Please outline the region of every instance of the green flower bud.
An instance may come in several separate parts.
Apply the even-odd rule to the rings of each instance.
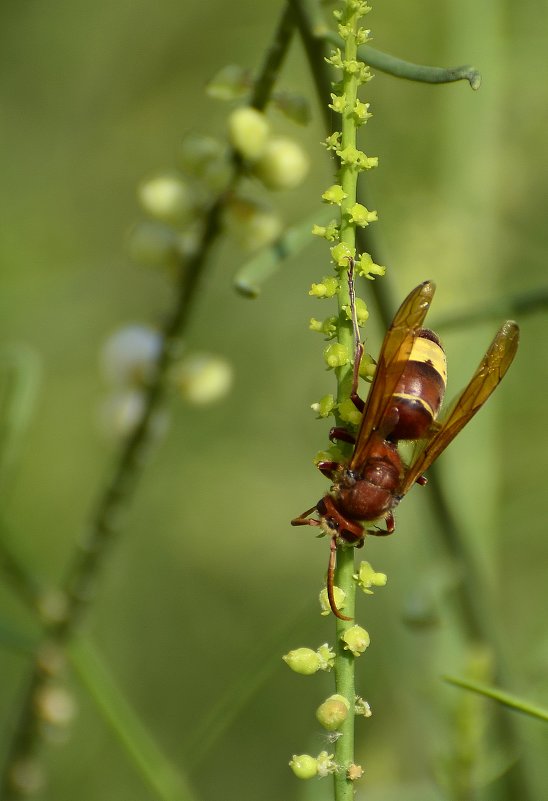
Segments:
[[[290,138],[279,136],[268,140],[260,157],[254,166],[254,173],[267,188],[272,190],[293,189],[300,185],[308,173],[310,166],[310,161],[308,156],[301,146]]]
[[[350,706],[346,698],[341,695],[332,695],[321,704],[316,711],[316,717],[319,723],[328,731],[334,731],[340,728],[345,719],[347,718]]]
[[[68,599],[65,593],[55,588],[51,588],[44,591],[40,594],[36,602],[37,610],[41,622],[48,627],[57,624],[66,620],[68,609]]]
[[[332,412],[336,405],[334,397],[331,393],[321,398],[318,404],[314,404],[314,409],[317,413],[319,418],[325,418],[329,416]]]
[[[352,146],[347,146],[344,150],[340,150],[337,152],[342,163],[357,167],[361,171],[368,170],[378,166],[378,157],[367,157],[364,152]]]
[[[366,561],[361,561],[359,568],[358,573],[353,576],[362,590],[367,594],[374,594],[370,588],[373,586],[385,586],[387,582],[387,574],[375,572],[370,563]]]
[[[226,205],[223,218],[223,222],[227,231],[244,250],[254,251],[271,244],[279,237],[282,231],[282,223],[277,213],[272,210],[268,205],[249,200],[234,197]]]
[[[310,330],[324,334],[327,338],[331,339],[335,336],[337,329],[337,318],[334,316],[330,316],[323,321],[319,321],[314,318],[311,318],[309,326]]]
[[[264,114],[251,107],[241,107],[232,112],[228,119],[229,140],[236,151],[247,160],[254,161],[258,159],[264,151],[270,131],[270,125]]]
[[[8,779],[10,789],[16,793],[18,797],[27,797],[35,795],[41,791],[45,784],[45,774],[41,764],[34,757],[17,759],[10,768]]]
[[[206,87],[206,91],[209,96],[219,100],[228,101],[238,99],[246,95],[249,91],[251,81],[248,71],[238,65],[226,65],[218,71],[214,77],[209,81]]]
[[[326,63],[330,64],[336,68],[342,69],[343,65],[342,58],[342,53],[339,48],[335,48],[332,52],[331,56],[325,59]]]
[[[374,376],[376,369],[376,365],[372,357],[368,354],[364,354],[361,360],[359,370],[359,375],[367,381],[371,381]]]
[[[188,221],[194,213],[195,206],[193,193],[187,183],[181,178],[172,174],[162,174],[142,183],[138,189],[138,199],[144,211],[154,218],[168,224],[180,225]]]
[[[225,160],[226,152],[226,146],[217,139],[210,136],[189,132],[184,137],[179,147],[178,154],[178,165],[187,173],[201,178],[203,172],[212,161],[221,160]]]
[[[313,460],[313,464],[317,467],[320,462],[325,461],[331,461],[342,465],[345,461],[345,456],[340,449],[340,448],[333,444],[328,449],[319,451],[316,454]]]
[[[371,223],[378,220],[378,216],[376,211],[369,211],[366,207],[359,203],[355,203],[348,211],[349,216],[352,222],[361,227],[365,227]]]
[[[346,345],[339,343],[333,343],[324,350],[324,358],[328,368],[332,369],[346,365],[350,362],[350,357],[348,349]]]
[[[67,726],[75,716],[76,708],[74,700],[72,696],[64,687],[51,684],[47,684],[40,689],[34,696],[34,706],[40,720],[48,724],[59,728]]]
[[[332,103],[327,106],[336,112],[336,113],[343,114],[346,109],[347,100],[345,94],[339,96],[331,92]]]
[[[327,588],[323,588],[319,595],[319,600],[321,608],[321,614],[325,616],[329,615],[331,612],[327,590]],[[336,607],[340,610],[344,609],[346,598],[346,592],[341,588],[335,585],[333,589]]]
[[[359,326],[363,326],[369,317],[369,312],[366,303],[362,299],[357,297],[355,300],[355,305],[356,319]],[[346,304],[342,306],[342,308],[348,320],[353,320],[351,306]]]
[[[359,124],[363,124],[373,115],[369,112],[370,104],[368,103],[363,103],[359,100],[356,100],[353,111],[353,114],[356,120]]]
[[[320,236],[324,238],[328,241],[337,241],[339,237],[339,228],[337,222],[333,220],[326,226],[322,226],[314,225],[312,231],[312,235]]]
[[[100,356],[100,364],[103,375],[110,385],[120,387],[140,387],[147,384],[153,378],[162,344],[162,339],[159,332],[150,327],[138,324],[134,324],[121,327],[108,337],[102,348]]]
[[[374,263],[370,254],[366,253],[362,253],[356,265],[356,270],[358,274],[373,281],[375,276],[382,276],[386,273],[386,268]]]
[[[294,755],[289,763],[289,765],[297,778],[304,779],[311,779],[317,775],[318,771],[317,759],[307,754],[302,754],[300,755]]]
[[[289,119],[301,125],[306,125],[310,122],[311,116],[311,111],[309,102],[304,96],[291,92],[284,91],[274,93],[272,100],[277,109]]]
[[[231,364],[222,357],[205,354],[193,354],[177,365],[172,376],[172,381],[186,401],[195,405],[205,405],[216,401],[226,396],[231,388],[233,380],[233,372]]]
[[[340,267],[347,267],[351,259],[354,259],[355,253],[355,248],[351,248],[345,242],[341,242],[332,248],[331,249],[331,256],[334,263]]]
[[[291,651],[282,657],[291,670],[302,675],[312,675],[321,669],[321,659],[318,653],[309,648],[302,647]]]
[[[322,199],[328,203],[341,206],[343,200],[348,196],[343,190],[341,186],[337,184],[334,184],[325,191],[322,195]]]
[[[323,278],[321,283],[316,284],[312,284],[308,295],[320,298],[329,298],[334,296],[338,291],[339,287],[339,283],[336,277],[328,276]]]
[[[346,643],[343,650],[349,650],[353,655],[357,657],[366,650],[370,643],[370,638],[368,632],[357,624],[347,629],[341,637],[341,640]]]
[[[340,148],[341,142],[341,136],[342,136],[341,132],[336,131],[328,137],[327,137],[324,143],[327,150],[331,150],[336,151]]]
[[[362,413],[358,410],[353,402],[350,398],[346,398],[338,404],[338,410],[342,421],[349,424],[357,426],[360,424],[362,417]]]
[[[371,31],[360,27],[356,33],[356,42],[357,46],[365,44],[371,41]]]

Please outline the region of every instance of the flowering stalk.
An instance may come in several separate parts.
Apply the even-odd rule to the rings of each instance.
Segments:
[[[330,187],[323,195],[325,202],[340,206],[340,225],[331,224],[324,228],[316,228],[315,233],[338,243],[330,249],[337,273],[336,290],[338,302],[338,315],[331,325],[337,342],[326,349],[325,355],[328,366],[334,367],[337,379],[337,398],[333,409],[338,423],[358,423],[359,416],[350,399],[353,380],[352,356],[355,344],[355,325],[364,322],[368,315],[364,302],[351,300],[348,271],[355,266],[357,273],[370,278],[384,272],[367,253],[356,258],[356,229],[376,220],[378,215],[357,202],[358,174],[377,165],[377,159],[369,157],[357,148],[357,129],[370,118],[369,105],[358,98],[358,88],[372,78],[369,67],[357,59],[358,47],[368,41],[370,32],[360,27],[360,19],[371,10],[363,0],[346,0],[344,10],[334,13],[339,22],[339,33],[344,43],[344,53],[338,47],[327,61],[342,72],[342,78],[331,98],[330,108],[341,115],[341,131],[333,133],[326,141],[328,149],[333,150],[340,164],[339,183]],[[355,780],[361,777],[362,769],[354,763],[355,660],[369,644],[369,637],[364,629],[354,624],[354,615],[356,584],[354,573],[354,548],[338,544],[335,584],[344,599],[345,619],[336,619],[337,641],[334,664],[336,691],[351,711],[339,724],[340,736],[336,739],[334,780],[336,801],[348,801],[353,797]],[[322,297],[331,294],[331,281],[325,278],[321,285],[315,285],[310,293]],[[313,328],[331,333],[327,321],[320,325],[314,320]]]

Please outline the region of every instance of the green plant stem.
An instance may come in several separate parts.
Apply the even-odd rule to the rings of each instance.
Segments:
[[[467,65],[445,68],[420,65],[395,57],[366,45],[361,45],[358,49],[358,58],[373,68],[399,78],[432,84],[449,83],[462,80],[467,80],[473,90],[479,89],[481,82],[481,74],[476,68]],[[318,0],[289,0],[294,5],[298,5],[300,13],[310,34],[318,40],[323,40],[339,48],[344,48],[344,40],[326,24]]]
[[[336,619],[336,653],[334,670],[335,676],[336,692],[346,698],[350,705],[350,711],[340,728],[341,736],[337,739],[335,747],[335,761],[339,768],[334,775],[335,797],[336,801],[352,801],[355,789],[354,784],[347,776],[347,769],[354,761],[355,720],[354,707],[356,695],[355,684],[355,656],[349,651],[344,649],[342,638],[345,632],[355,622]],[[346,594],[344,611],[346,615],[353,618],[355,613],[355,605],[356,583],[353,578],[354,570],[354,547],[339,547],[337,553],[337,564],[335,574],[335,582]]]
[[[285,59],[295,31],[295,18],[292,6],[288,3],[283,8],[278,24],[255,83],[250,103],[256,109],[261,110],[265,108],[273,92],[274,86],[279,74],[280,69]]]
[[[160,801],[195,801],[196,797],[186,779],[179,770],[175,770],[170,761],[166,758],[124,697],[96,649],[89,640],[76,636],[69,648],[69,656],[79,678],[124,747],[138,771]]]
[[[353,622],[336,619],[337,642],[334,669],[337,693],[346,698],[350,711],[341,728],[341,737],[336,741],[335,752],[336,771],[334,775],[334,789],[335,801],[350,801],[354,795],[354,783],[348,776],[348,769],[354,762],[355,720],[354,707],[356,694],[355,689],[355,656],[344,648],[341,638]],[[359,169],[356,164],[342,160],[339,173],[341,186],[345,195],[341,205],[340,243],[347,245],[349,252],[355,253],[356,239],[356,229],[349,212],[356,202]],[[343,69],[342,94],[345,99],[345,108],[341,116],[341,150],[355,150],[357,145],[357,124],[354,114],[354,109],[357,98],[359,83],[354,71]],[[354,567],[354,548],[338,543],[335,583],[345,594],[345,614],[354,619],[356,586],[353,579]],[[346,347],[348,354],[353,354],[354,336],[353,325],[345,310],[349,306],[350,296],[347,274],[347,270],[340,270],[340,286],[338,294],[338,312],[337,335],[338,342]],[[343,63],[354,63],[357,53],[356,33],[359,28],[359,17],[348,5],[345,19],[349,32],[344,44]],[[352,363],[336,368],[338,403],[349,397],[352,386],[353,374]]]
[[[358,58],[375,69],[399,78],[431,84],[444,84],[464,80],[468,81],[472,90],[479,90],[481,83],[481,74],[477,69],[469,65],[458,66],[446,68],[415,64],[375,49],[364,44],[358,50]],[[340,47],[343,40],[335,33],[330,31],[325,34],[326,40]]]
[[[508,685],[506,663],[501,637],[495,633],[494,617],[490,614],[489,603],[483,592],[478,592],[478,587],[485,587],[487,583],[465,543],[465,538],[458,526],[453,512],[442,490],[441,475],[437,466],[433,465],[429,470],[428,499],[437,522],[436,528],[445,549],[463,568],[463,575],[467,577],[457,587],[455,593],[456,607],[460,615],[462,628],[469,642],[480,642],[489,645],[494,656],[497,674],[497,682]],[[329,80],[329,70],[323,59],[326,27],[318,12],[317,0],[290,0],[296,10],[300,36],[303,40],[320,102],[325,95],[324,87]],[[536,801],[523,760],[517,760],[504,779],[509,799],[520,798],[520,801]],[[385,329],[390,323],[395,304],[386,282],[374,281],[367,283]],[[502,714],[498,716],[498,729],[502,742],[510,753],[519,753],[521,739],[513,717]],[[374,231],[374,225],[357,231],[357,237],[360,252],[369,252],[376,263],[384,263]],[[545,305],[546,293],[540,290],[534,297],[524,298],[518,309],[526,311]],[[325,128],[329,135],[332,131],[331,116],[324,113]],[[358,191],[359,202],[368,207],[362,185]],[[462,314],[463,319],[469,322],[468,317]]]
[[[526,701],[515,695],[504,691],[490,685],[460,677],[445,675],[447,676],[443,676],[444,681],[477,694],[494,700],[508,708],[539,719],[548,722],[548,709]]]
[[[40,597],[42,588],[39,582],[26,568],[23,561],[10,544],[10,534],[4,520],[0,519],[0,569],[17,596],[26,606],[35,611]]]

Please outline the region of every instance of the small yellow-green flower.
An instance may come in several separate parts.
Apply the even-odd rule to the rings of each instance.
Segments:
[[[347,346],[341,343],[333,343],[324,350],[324,358],[328,368],[332,369],[344,366],[350,362],[350,354]]]
[[[349,216],[352,222],[361,227],[365,227],[372,222],[377,221],[378,216],[376,211],[369,211],[366,207],[359,203],[355,203],[348,211]]]
[[[341,142],[341,132],[335,131],[334,133],[327,137],[323,144],[324,144],[327,150],[332,150],[336,151],[339,149]]]
[[[326,642],[317,649],[317,654],[320,660],[320,669],[327,671],[331,670],[334,665],[335,657],[335,652]]]
[[[353,110],[353,114],[356,120],[359,124],[363,124],[373,115],[369,112],[370,104],[368,103],[364,103],[357,99],[354,106]]]
[[[335,336],[337,328],[336,324],[338,319],[334,316],[330,316],[323,321],[316,320],[315,318],[311,318],[309,325],[310,330],[324,334],[327,338],[331,339]]]
[[[319,600],[321,608],[321,614],[325,616],[331,614],[331,609],[327,592],[327,588],[323,588],[319,595]],[[341,588],[335,585],[333,589],[336,608],[340,610],[344,609],[346,598],[346,592]]]
[[[340,206],[342,202],[348,195],[343,191],[342,187],[338,184],[334,184],[325,191],[322,195],[322,199],[327,202],[336,205]]]
[[[350,247],[347,243],[341,242],[332,248],[331,249],[331,255],[334,262],[338,267],[348,267],[350,260],[354,259],[356,251],[354,247]]]
[[[387,582],[387,578],[386,574],[374,571],[374,570],[370,563],[366,561],[361,561],[358,572],[352,577],[357,581],[360,588],[367,594],[374,594],[370,587],[378,587],[385,586]]]
[[[313,283],[309,291],[309,295],[320,298],[329,298],[334,296],[337,292],[339,288],[339,283],[337,278],[333,276],[327,276],[323,278],[321,282],[317,284]]]
[[[338,411],[341,419],[344,423],[348,423],[356,426],[360,424],[362,416],[362,413],[358,410],[353,402],[350,398],[346,398],[338,404]]]
[[[327,226],[320,226],[316,224],[313,225],[312,234],[316,236],[320,236],[331,242],[337,241],[339,237],[339,227],[336,220],[331,220]]]
[[[375,276],[383,276],[387,269],[383,266],[375,264],[370,254],[366,253],[362,253],[356,263],[356,270],[358,274],[373,281]]]
[[[337,48],[332,51],[331,56],[325,59],[326,63],[330,64],[336,68],[342,69],[343,65],[341,49]]]
[[[324,418],[328,417],[336,406],[335,398],[331,393],[322,397],[318,403],[313,404],[313,410],[317,413],[319,418]]]
[[[358,325],[362,325],[366,322],[369,317],[369,313],[368,308],[365,302],[360,298],[356,296],[355,301],[356,318],[357,318]],[[344,305],[343,308],[345,312],[348,319],[352,321],[352,311],[350,305]]]
[[[345,94],[339,96],[331,93],[332,103],[328,106],[337,113],[343,114],[346,109],[347,99]]]
[[[354,625],[347,629],[341,637],[341,640],[345,643],[344,650],[348,650],[356,657],[360,656],[370,644],[370,638],[368,632],[363,628],[357,625]]]

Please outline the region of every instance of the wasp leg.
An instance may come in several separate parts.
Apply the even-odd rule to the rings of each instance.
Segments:
[[[330,555],[327,574],[327,593],[331,610],[337,618],[347,621],[352,620],[352,618],[344,615],[337,608],[334,595],[334,577],[336,562],[337,544],[336,535],[331,537],[330,548]]]
[[[332,442],[341,441],[347,442],[351,444],[355,444],[356,439],[354,435],[344,427],[334,427],[330,429],[329,438]]]
[[[309,515],[316,511],[318,507],[314,506],[297,517],[291,520],[291,525],[294,526],[308,525],[313,526],[320,526],[321,522],[313,518],[309,518]]]
[[[387,536],[392,534],[395,530],[395,520],[393,514],[390,512],[388,512],[385,517],[386,525],[386,529],[379,529],[379,528],[367,530],[367,534],[375,536]]]
[[[336,473],[339,471],[340,465],[338,462],[332,461],[321,461],[316,464],[321,473],[330,479],[333,479]]]

